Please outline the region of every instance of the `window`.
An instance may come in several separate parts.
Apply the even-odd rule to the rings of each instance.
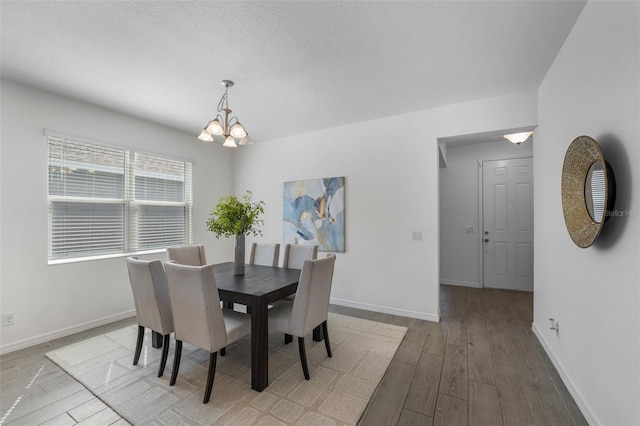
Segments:
[[[592,165],[591,181],[590,179],[591,200],[593,207],[592,218],[599,223],[604,220],[605,200],[606,187],[605,182],[606,180],[604,171],[600,163],[600,169],[594,168]]]
[[[192,214],[191,163],[140,153],[125,149],[100,145],[66,137],[48,134],[49,261],[54,261],[164,249],[169,246],[191,244]]]

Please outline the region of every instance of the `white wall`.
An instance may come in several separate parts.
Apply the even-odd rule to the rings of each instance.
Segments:
[[[193,176],[194,182],[194,242],[206,243],[209,260],[232,260],[232,242],[218,241],[203,226],[210,210],[220,197],[231,191],[231,153],[225,149],[198,141],[194,136],[97,107],[22,86],[3,80],[1,84],[2,107],[1,116],[1,218],[1,312],[15,312],[15,325],[1,328],[1,352],[13,350],[133,314],[134,307],[124,258],[120,258],[55,265],[47,265],[47,141],[42,129],[48,128],[119,144],[194,160]],[[148,257],[165,259],[164,252]]]
[[[346,176],[346,252],[338,255],[331,302],[345,305],[431,320],[438,320],[438,255],[439,249],[438,168],[439,158],[437,138],[533,125],[537,124],[537,92],[528,92],[406,114],[259,143],[238,152],[234,160],[234,192],[239,193],[251,188],[255,200],[264,200],[266,204],[264,241],[282,241],[282,185],[283,181],[334,176]],[[423,231],[423,241],[411,241],[412,230]]]
[[[612,425],[640,425],[640,223],[640,174],[638,170],[640,153],[640,2],[588,2],[539,89],[539,123],[534,144],[535,257],[534,331],[539,337],[590,423]],[[578,135],[589,135],[599,142],[616,175],[618,192],[615,209],[633,212],[633,217],[614,217],[604,227],[600,240],[591,248],[581,249],[573,244],[566,230],[562,212],[560,189],[562,164],[568,145]],[[560,321],[560,338],[547,328],[550,316]]]
[[[482,287],[480,263],[479,234],[483,231],[479,219],[479,173],[478,160],[484,160],[532,156],[532,138],[516,146],[505,139],[494,142],[447,146],[447,167],[440,170],[440,283],[473,287]],[[466,226],[473,226],[474,233],[466,233]]]
[[[1,312],[15,312],[16,325],[2,328],[0,352],[14,350],[133,314],[133,305],[123,258],[48,266],[47,261],[46,140],[42,129],[48,128],[160,153],[194,159],[194,242],[206,244],[209,262],[232,260],[231,240],[218,240],[204,229],[205,218],[219,197],[232,191],[238,194],[252,188],[256,198],[267,201],[265,240],[282,241],[282,181],[336,175],[347,176],[347,253],[340,255],[334,292],[335,302],[434,320],[438,318],[438,173],[437,138],[531,125],[537,123],[537,92],[530,92],[480,100],[262,143],[234,152],[198,142],[193,136],[108,110],[2,80],[1,236],[0,252]],[[422,230],[424,241],[410,242],[411,230]],[[148,258],[164,258],[163,252]]]

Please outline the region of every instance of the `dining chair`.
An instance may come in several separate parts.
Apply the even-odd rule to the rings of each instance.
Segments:
[[[306,260],[313,260],[317,259],[318,245],[297,245],[287,244],[285,248],[283,264],[283,268],[301,269]],[[295,294],[287,296],[282,300],[289,301],[293,301],[295,298]]]
[[[137,365],[140,357],[146,327],[164,336],[162,354],[157,377],[162,377],[165,367],[169,349],[170,333],[174,331],[174,325],[170,299],[164,267],[160,260],[148,261],[140,260],[136,257],[128,257],[126,261],[135,304],[138,326],[138,336],[132,365]]]
[[[253,265],[257,265],[277,267],[279,262],[280,247],[279,243],[275,244],[267,243],[257,243],[253,242],[251,250],[249,264]]]
[[[193,245],[191,246],[173,247],[167,248],[167,256],[168,260],[179,264],[193,266],[203,266],[207,264],[206,259],[204,245]],[[228,309],[235,309],[233,303],[227,302],[223,302],[223,306]],[[220,352],[221,356],[225,356],[226,350],[223,348]]]
[[[168,261],[165,265],[175,327],[175,337],[176,341],[172,374],[169,386],[175,385],[179,371],[183,341],[209,351],[209,367],[203,403],[207,403],[210,398],[215,374],[217,359],[217,353],[228,344],[232,343],[249,334],[251,329],[251,317],[242,313],[221,308],[213,267],[212,265],[200,266],[183,265]]]
[[[204,245],[194,245],[190,246],[174,247],[167,248],[167,257],[169,261],[174,261],[179,264],[195,266],[202,266],[207,264],[206,259]]]
[[[297,245],[287,244],[285,247],[283,264],[283,268],[301,269],[305,261],[317,259],[318,245]]]
[[[335,255],[331,254],[325,258],[316,260],[306,260],[303,264],[294,302],[284,302],[277,305],[268,311],[269,319],[269,327],[285,334],[285,343],[289,343],[294,335],[298,338],[299,353],[305,379],[310,380],[305,348],[304,336],[322,324],[325,346],[328,357],[332,357],[327,326],[328,309],[335,261]]]

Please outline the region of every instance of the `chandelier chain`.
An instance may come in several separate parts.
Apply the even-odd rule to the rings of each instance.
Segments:
[[[217,107],[217,111],[220,112],[226,109],[228,109],[228,88],[229,87],[225,88],[225,92],[221,98],[219,102]]]

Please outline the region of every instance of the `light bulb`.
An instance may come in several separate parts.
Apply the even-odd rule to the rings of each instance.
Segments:
[[[249,134],[248,133],[245,137],[241,138],[239,142],[237,143],[240,145],[249,145],[253,144],[253,142],[249,136]]]
[[[242,138],[246,136],[247,134],[244,128],[240,123],[241,122],[237,122],[231,126],[229,134],[235,138]]]
[[[198,137],[197,138],[202,141],[208,142],[212,142],[213,140],[213,136],[206,130],[208,129],[202,129],[202,130]]]
[[[224,132],[223,126],[217,118],[208,123],[206,130],[213,135],[222,135]]]
[[[518,145],[528,139],[533,133],[532,131],[528,131],[530,132],[525,132],[510,134],[504,135],[504,138],[508,139],[511,142]]]
[[[237,145],[234,138],[230,135],[225,138],[225,140],[222,146],[229,147],[237,147]]]

